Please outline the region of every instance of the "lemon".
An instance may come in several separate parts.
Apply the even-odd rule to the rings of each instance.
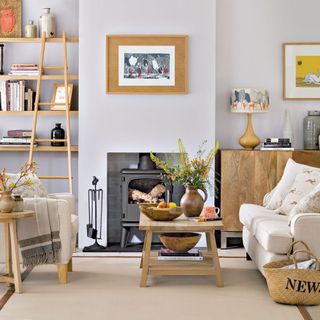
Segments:
[[[170,208],[176,208],[177,206],[175,202],[170,202],[168,206]]]

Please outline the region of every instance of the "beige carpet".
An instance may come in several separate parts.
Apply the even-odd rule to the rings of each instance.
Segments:
[[[131,320],[169,320],[173,319],[194,320],[231,319],[258,320],[299,320],[303,319],[296,307],[276,304],[270,299],[264,279],[255,268],[252,262],[237,258],[221,258],[225,283],[225,288],[217,288],[212,277],[150,277],[148,288],[139,288],[140,271],[139,266],[139,259],[133,258],[74,258],[74,271],[70,276],[70,282],[66,286],[57,284],[55,266],[44,266],[38,267],[32,272],[24,283],[25,294],[14,294],[2,310],[0,314],[0,319],[11,320],[60,320],[69,319],[86,320],[90,319]]]

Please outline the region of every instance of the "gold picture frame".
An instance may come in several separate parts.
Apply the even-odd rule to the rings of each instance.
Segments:
[[[0,0],[0,37],[6,38],[9,37],[16,38],[21,37],[22,33],[22,26],[21,22],[22,16],[22,5],[21,0]]]
[[[305,43],[283,43],[283,100],[320,100],[320,43],[309,42]]]
[[[66,110],[65,106],[60,105],[61,103],[65,103],[65,85],[62,83],[56,83],[54,84],[53,85],[53,90],[51,100],[51,106],[50,110],[56,111],[61,110]],[[68,90],[69,106],[70,108],[72,98],[73,86],[72,82],[68,84]],[[57,105],[54,104],[56,103]]]
[[[106,93],[117,94],[188,94],[188,35],[106,35]]]

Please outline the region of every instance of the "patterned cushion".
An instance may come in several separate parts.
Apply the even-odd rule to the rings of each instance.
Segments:
[[[47,196],[47,192],[45,187],[41,181],[36,175],[31,175],[31,174],[27,176],[31,181],[32,182],[32,186],[25,185],[18,188],[13,191],[14,194],[18,194],[25,198],[41,197],[45,197]],[[14,182],[16,182],[19,177],[19,174],[12,174],[8,173],[9,179],[9,183]],[[20,181],[23,182],[25,178],[24,179]]]
[[[297,163],[293,159],[288,159],[287,163],[282,176],[279,182],[271,194],[269,199],[267,198],[265,203],[267,209],[275,210],[279,208],[282,204],[282,202],[289,192],[295,180],[296,176],[300,173],[302,173],[304,169],[320,172],[320,169],[313,167]]]
[[[287,195],[284,199],[281,206],[277,211],[278,213],[287,215],[298,203],[301,199],[313,190],[320,182],[320,174],[319,170],[315,170],[307,168],[304,168],[302,173],[297,175],[293,184]]]
[[[309,193],[303,197],[291,211],[290,210],[289,217],[289,226],[291,223],[291,221],[294,216],[300,213],[320,213],[320,184],[319,184]]]

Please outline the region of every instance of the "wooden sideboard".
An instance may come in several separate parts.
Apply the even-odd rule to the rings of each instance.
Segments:
[[[320,151],[316,150],[309,151],[307,150],[283,151],[268,151],[224,150],[220,150],[217,162],[217,169],[220,174],[220,187],[219,202],[223,219],[224,230],[229,232],[242,231],[242,225],[239,220],[239,209],[242,203],[262,204],[263,198],[266,193],[273,189],[280,179],[287,161],[290,158],[297,162],[317,167],[320,167]]]

